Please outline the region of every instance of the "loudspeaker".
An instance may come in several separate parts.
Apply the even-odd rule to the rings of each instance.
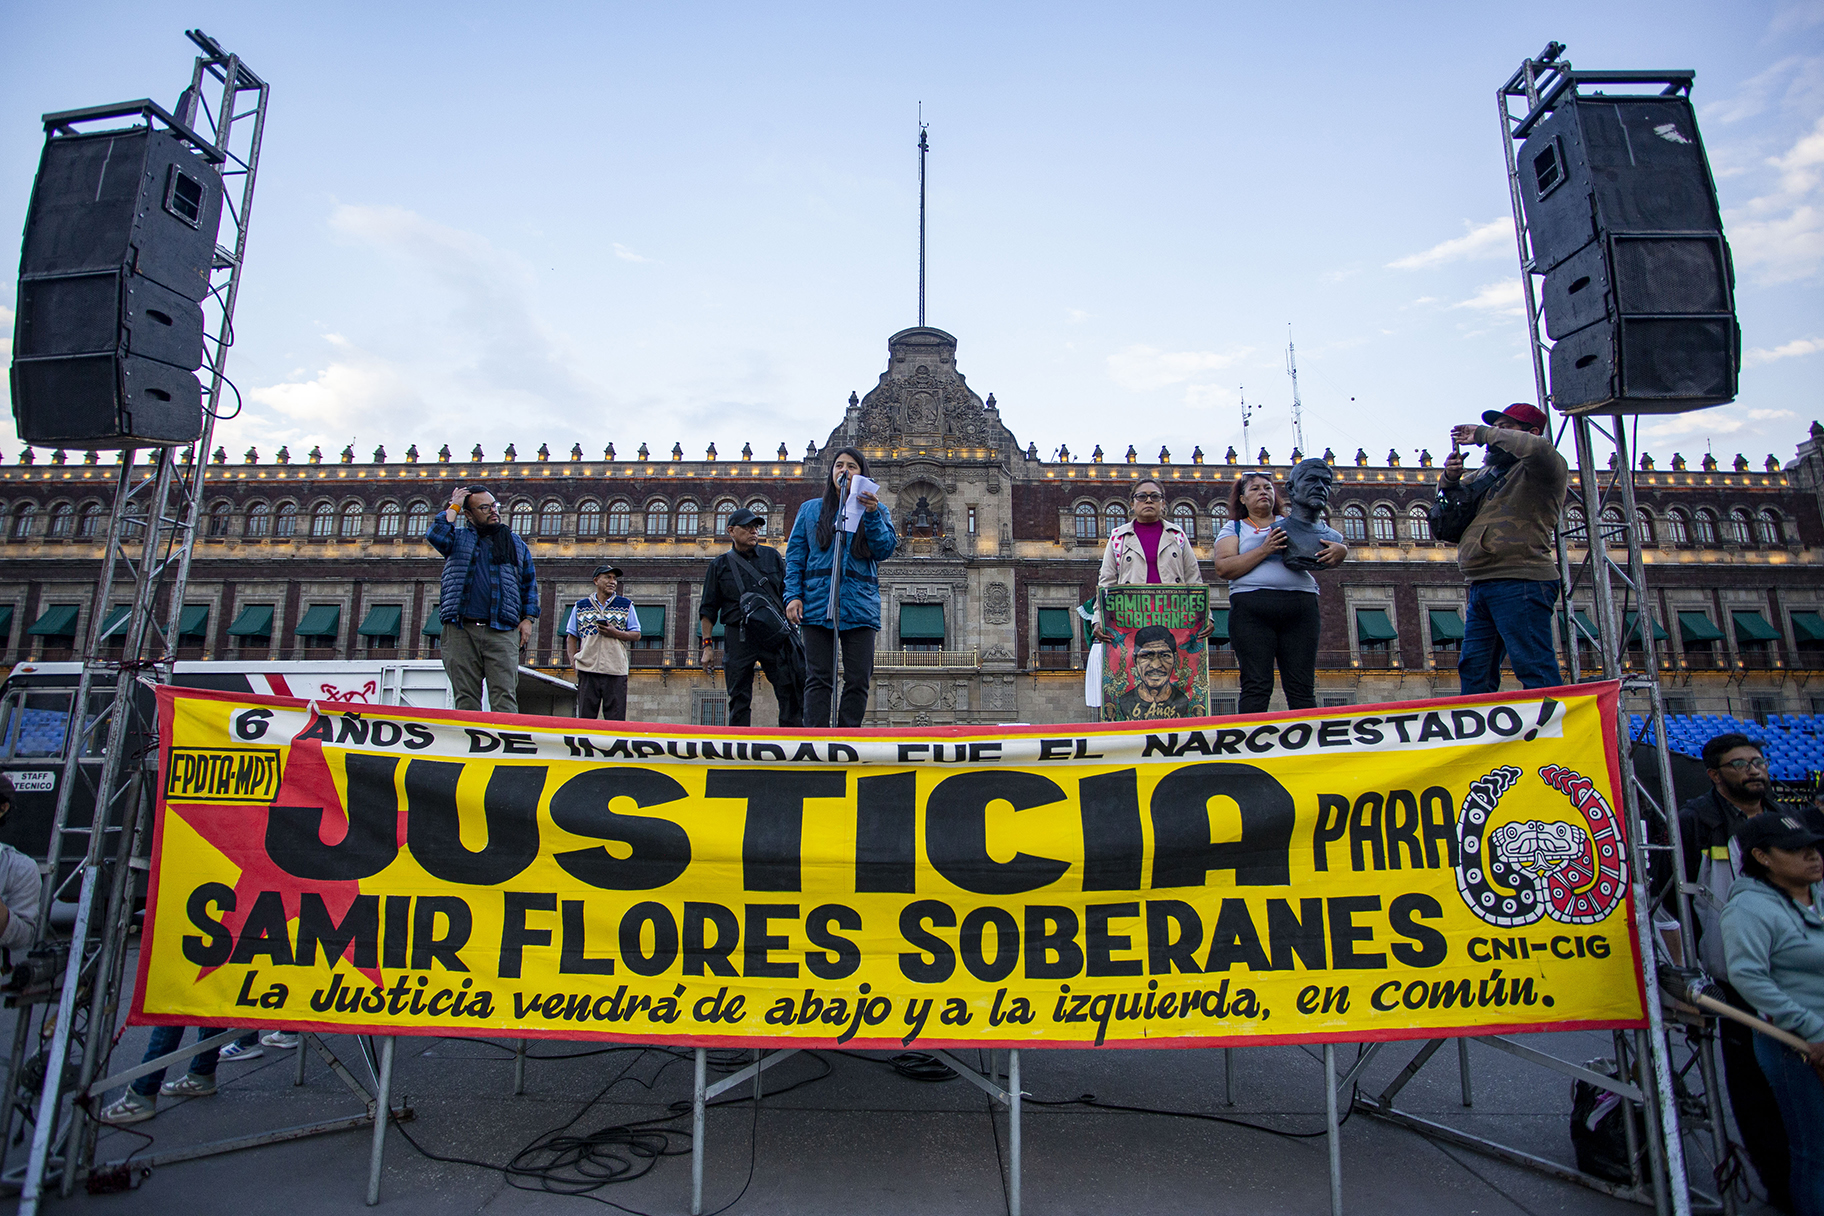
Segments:
[[[1555,341],[1549,360],[1553,404],[1563,412],[1675,413],[1733,401],[1737,391],[1740,337],[1733,306],[1733,270],[1711,176],[1690,103],[1685,97],[1567,96],[1534,128],[1519,150],[1518,166],[1535,270],[1546,274],[1541,298],[1547,336]]]
[[[207,295],[222,204],[222,183],[217,169],[174,133],[144,127],[121,131],[48,136],[25,223],[10,387],[18,435],[28,443],[107,448],[192,442],[201,432],[201,386],[194,372],[202,365],[204,320],[201,302]]]

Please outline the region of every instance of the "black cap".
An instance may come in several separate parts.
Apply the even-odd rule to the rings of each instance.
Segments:
[[[622,569],[611,564],[604,563],[596,567],[592,573],[592,578],[605,574],[612,574],[618,578],[623,575]]]
[[[1805,820],[1794,814],[1768,810],[1749,819],[1736,831],[1736,838],[1744,855],[1751,853],[1754,848],[1777,848],[1795,850],[1824,842],[1824,834],[1813,829]]]
[[[728,521],[729,526],[745,527],[765,524],[767,517],[747,508],[739,508],[731,514]]]

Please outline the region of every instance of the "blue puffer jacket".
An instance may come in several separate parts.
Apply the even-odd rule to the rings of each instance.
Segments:
[[[815,533],[822,514],[822,499],[814,499],[800,506],[788,542],[786,557],[785,600],[802,599],[804,624],[828,628],[828,602],[835,543],[825,550],[817,547]],[[838,629],[881,628],[877,563],[893,555],[897,540],[887,508],[883,506],[863,515],[861,527],[872,557],[862,561],[846,550],[840,593]]]
[[[439,618],[447,624],[460,620],[464,591],[479,537],[471,527],[457,528],[447,520],[445,512],[438,512],[427,533],[426,541],[445,557],[440,580]],[[492,586],[491,626],[501,630],[516,629],[524,618],[536,618],[540,615],[539,594],[533,560],[525,541],[516,532],[512,536],[517,562],[517,588],[513,571],[504,571],[496,565]]]

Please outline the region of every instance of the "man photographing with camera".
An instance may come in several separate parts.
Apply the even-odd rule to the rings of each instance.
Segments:
[[[1548,416],[1532,404],[1518,403],[1483,413],[1483,425],[1463,424],[1452,429],[1453,451],[1445,461],[1438,483],[1438,498],[1431,511],[1432,532],[1439,540],[1458,543],[1458,564],[1468,584],[1465,635],[1460,648],[1459,669],[1462,695],[1497,691],[1504,655],[1525,688],[1551,687],[1562,683],[1550,628],[1561,585],[1551,541],[1568,484],[1568,465],[1545,432]],[[1462,444],[1484,445],[1488,452],[1481,470],[1464,477]]]
[[[516,713],[519,651],[530,642],[540,609],[535,568],[526,542],[501,521],[499,504],[491,493],[481,488],[457,487],[446,509],[434,519],[424,539],[445,558],[440,579],[439,616],[443,626],[440,651],[458,710],[479,710],[485,681],[491,713]]]
[[[713,559],[706,573],[699,609],[701,660],[706,669],[713,670],[717,658],[712,629],[718,618],[724,627],[725,685],[728,695],[728,726],[750,726],[754,667],[759,665],[776,692],[780,727],[802,726],[802,680],[797,639],[784,613],[784,561],[774,549],[761,544],[766,518],[744,507],[729,517],[730,549]]]

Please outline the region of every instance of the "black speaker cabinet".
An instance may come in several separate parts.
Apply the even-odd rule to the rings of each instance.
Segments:
[[[1740,339],[1733,303],[1733,273],[1711,175],[1690,103],[1683,97],[1566,97],[1531,133],[1519,151],[1519,171],[1535,269],[1545,274],[1541,300],[1547,336],[1555,341],[1549,360],[1553,404],[1562,412],[1675,413],[1733,401],[1737,391]]]
[[[203,363],[204,311],[222,206],[222,185],[218,171],[174,133],[144,128],[79,135],[54,134],[46,140],[28,214],[20,270],[11,385],[16,430],[27,443],[101,448],[173,444],[193,441],[201,432],[201,386],[194,373]]]

